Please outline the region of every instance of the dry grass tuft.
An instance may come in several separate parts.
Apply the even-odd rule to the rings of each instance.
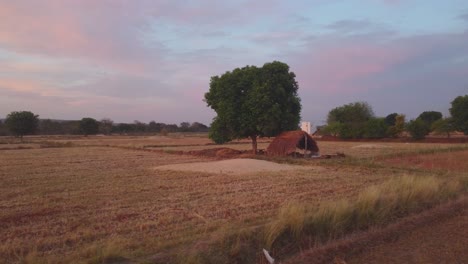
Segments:
[[[233,263],[258,262],[261,257],[258,253],[265,247],[277,257],[283,259],[296,253],[304,246],[309,247],[329,241],[359,230],[365,230],[372,226],[383,226],[401,217],[427,209],[455,197],[464,190],[459,181],[447,181],[434,177],[401,176],[390,180],[380,185],[371,187],[361,192],[355,199],[324,202],[317,206],[313,206],[298,202],[288,202],[280,208],[277,216],[268,224],[256,228],[246,229],[239,228],[219,231],[224,235],[213,240],[202,250],[198,249],[185,256],[184,259],[197,260],[192,263]]]
[[[438,204],[456,196],[463,188],[459,181],[453,181],[447,182],[439,178],[431,177],[402,176],[391,180],[381,185],[371,187],[359,194],[354,201],[343,200],[325,203],[317,207],[306,210],[297,210],[306,206],[295,204],[289,204],[280,209],[278,216],[266,229],[265,244],[272,249],[290,244],[296,244],[306,237],[312,238],[315,242],[325,242],[351,232],[364,229],[376,225],[382,225],[390,222],[396,218],[404,216]],[[304,231],[298,235],[299,229]]]

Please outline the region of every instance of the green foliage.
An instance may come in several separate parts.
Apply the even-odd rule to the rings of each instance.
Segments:
[[[99,122],[92,118],[87,117],[89,118],[84,118],[80,120],[79,126],[80,130],[85,136],[90,135],[97,134],[99,130]]]
[[[362,138],[365,133],[367,121],[371,119],[374,115],[371,107],[368,103],[364,102],[356,102],[337,107],[331,110],[328,115],[327,122],[329,125],[334,124],[333,127],[335,129],[339,129],[338,135],[342,138]],[[338,123],[339,125],[335,125]]]
[[[452,118],[445,118],[435,121],[432,125],[431,130],[435,132],[437,134],[446,134],[448,138],[449,136],[450,138],[450,133],[455,131]]]
[[[394,125],[389,127],[387,131],[387,134],[392,137],[398,137],[405,129],[405,115],[401,114],[395,117],[395,121]]]
[[[33,134],[37,131],[39,121],[38,116],[29,111],[21,111],[19,112],[15,111],[8,114],[8,115],[5,121],[5,124],[9,131],[14,135],[22,138],[24,135]]]
[[[464,95],[466,96],[459,96],[454,99],[451,103],[452,107],[449,110],[453,119],[453,122],[455,129],[462,131],[466,135],[468,135],[468,95]]]
[[[367,138],[383,138],[387,136],[387,132],[389,127],[385,121],[385,118],[372,118],[368,120],[366,125],[364,137]]]
[[[339,122],[333,122],[329,124],[322,128],[322,132],[327,135],[336,136],[337,136],[341,133],[340,132],[342,129],[343,124]]]
[[[362,123],[367,122],[370,118],[374,116],[373,111],[371,107],[368,103],[364,102],[356,102],[348,104],[332,109],[328,114],[327,123],[339,122],[342,123]]]
[[[396,122],[396,118],[398,115],[398,113],[394,113],[387,115],[385,118],[385,123],[389,126],[394,126]]]
[[[417,140],[424,139],[427,134],[429,134],[430,130],[429,126],[423,121],[420,119],[415,119],[417,120],[412,120],[408,123],[407,128],[408,132],[409,132],[413,139]]]
[[[425,122],[429,128],[431,128],[433,123],[438,120],[442,119],[442,114],[441,112],[433,111],[425,111],[419,115],[417,119],[419,119]]]
[[[274,136],[285,130],[294,130],[298,128],[301,106],[297,92],[298,88],[294,73],[289,71],[289,66],[281,62],[276,61],[264,64],[261,68],[253,66],[248,66],[241,68],[237,68],[220,76],[212,76],[210,83],[210,90],[205,95],[205,100],[208,106],[215,110],[217,114],[212,123],[209,135],[216,143],[224,143],[236,139],[250,137],[255,144],[257,137]]]

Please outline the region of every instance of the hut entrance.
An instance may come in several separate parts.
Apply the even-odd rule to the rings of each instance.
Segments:
[[[284,132],[279,135],[271,142],[266,151],[267,155],[272,156],[287,156],[296,153],[296,149],[298,148],[304,151],[304,156],[316,154],[319,152],[319,149],[316,142],[310,135],[303,131],[297,130],[299,131],[288,131]]]

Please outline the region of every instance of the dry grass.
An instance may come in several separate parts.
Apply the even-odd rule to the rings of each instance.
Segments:
[[[308,215],[309,209],[333,201],[357,199],[358,195],[369,186],[379,184],[403,173],[401,171],[377,167],[349,166],[331,161],[325,164],[325,171],[299,171],[234,175],[212,173],[154,171],[154,166],[210,160],[206,158],[141,151],[144,147],[152,146],[157,149],[202,148],[211,147],[206,137],[113,137],[59,137],[45,138],[37,137],[24,139],[38,149],[20,149],[27,144],[19,144],[15,150],[0,150],[0,263],[100,263],[108,261],[129,259],[133,261],[172,262],[177,260],[177,255],[185,257],[180,261],[188,263],[187,254],[180,254],[189,250],[201,251],[205,241],[210,241],[221,232],[227,234],[221,238],[229,249],[229,255],[240,257],[239,261],[261,258],[255,254],[240,256],[240,252],[244,252],[242,238],[252,237],[256,229],[281,218],[288,219],[292,237],[299,237],[307,227],[307,219],[297,216]],[[343,152],[349,156],[361,158],[421,149],[438,148],[445,149],[445,145],[404,144],[390,143],[388,148],[355,148],[363,143],[338,142],[317,142],[323,153]],[[210,262],[212,255],[204,256],[190,254],[192,262]],[[227,147],[251,148],[247,140]],[[373,202],[362,203],[363,210],[373,207]],[[276,235],[270,235],[270,243],[275,247]],[[261,233],[255,239],[259,244],[264,243]],[[302,164],[317,166],[316,160]],[[277,214],[281,207],[283,216],[278,218]],[[323,216],[330,213],[321,208]],[[336,203],[336,207],[349,205]],[[110,148],[106,146],[116,146],[120,148]]]
[[[270,223],[256,228],[231,230],[222,236],[203,248],[198,248],[185,258],[195,263],[250,263],[262,261],[258,253],[266,247],[277,259],[282,260],[297,253],[302,249],[306,249],[360,230],[365,230],[370,227],[382,226],[411,213],[415,213],[434,206],[450,199],[465,191],[458,181],[447,182],[439,178],[431,177],[400,176],[384,183],[364,190],[355,199],[343,199],[336,201],[329,201],[316,205],[289,202],[281,207],[278,214]]]
[[[7,263],[24,261],[28,259],[45,260],[50,263],[89,261],[107,255],[105,248],[115,248],[114,241],[126,241],[117,252],[124,257],[136,258],[158,252],[163,259],[183,250],[188,244],[208,236],[214,231],[227,225],[251,226],[265,223],[274,215],[281,204],[288,200],[296,200],[311,203],[353,196],[368,185],[377,183],[389,178],[391,174],[375,175],[371,169],[351,168],[344,172],[330,169],[323,173],[296,172],[234,175],[181,172],[155,172],[154,167],[160,165],[207,160],[195,157],[102,147],[64,147],[60,148],[30,149],[1,152],[0,169],[0,256]]]

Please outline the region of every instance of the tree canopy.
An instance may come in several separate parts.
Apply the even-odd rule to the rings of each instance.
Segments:
[[[32,134],[35,133],[38,127],[39,120],[37,115],[29,111],[13,111],[6,117],[5,124],[8,129],[12,134],[21,138],[22,139],[24,135]]]
[[[328,114],[327,121],[328,125],[332,125],[332,123],[334,127],[339,127],[339,131],[338,133],[341,138],[359,138],[363,137],[366,132],[366,125],[369,120],[375,116],[371,107],[368,103],[364,102],[355,102],[348,104],[332,109]]]
[[[468,135],[468,95],[464,95],[466,96],[459,96],[454,99],[451,103],[452,107],[449,110],[451,114],[454,127],[456,129],[460,131],[464,132],[465,135]]]
[[[99,125],[98,121],[92,118],[86,117],[88,118],[82,118],[79,124],[80,130],[85,136],[89,135],[93,135],[98,133],[99,129]]]
[[[417,119],[419,119],[426,123],[429,128],[431,128],[433,123],[443,117],[441,112],[435,111],[425,111],[419,115]]]
[[[448,139],[450,137],[450,133],[454,131],[453,122],[452,118],[443,118],[436,121],[432,124],[431,129],[433,131],[437,134],[446,134]]]
[[[274,136],[283,131],[297,129],[300,119],[301,104],[297,93],[298,87],[294,73],[289,71],[289,65],[278,61],[263,64],[263,67],[249,66],[235,69],[220,76],[211,77],[209,92],[205,93],[205,101],[217,114],[211,125],[209,137],[217,143],[224,143],[236,139],[248,137],[252,139],[253,152],[256,153],[256,143],[257,137]]]
[[[396,118],[398,115],[398,113],[394,113],[387,115],[385,118],[385,123],[389,126],[394,126],[396,122]]]

